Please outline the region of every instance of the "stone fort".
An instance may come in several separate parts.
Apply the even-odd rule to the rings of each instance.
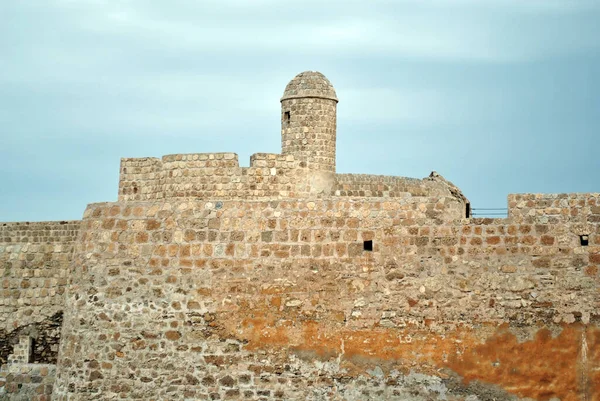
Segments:
[[[303,72],[290,80],[281,99],[282,154],[253,154],[249,167],[240,167],[236,153],[187,154],[121,159],[118,201],[90,204],[80,221],[0,223],[0,400],[509,400],[600,401],[600,193],[509,195],[507,218],[473,218],[468,200],[457,187],[435,172],[425,179],[336,173],[336,93],[330,82],[319,72]]]

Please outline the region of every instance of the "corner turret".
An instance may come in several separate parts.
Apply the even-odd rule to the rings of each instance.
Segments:
[[[294,155],[299,159],[306,159],[306,167],[315,170],[335,173],[336,167],[336,110],[338,101],[336,93],[330,81],[321,72],[307,71],[296,75],[288,84],[281,99],[282,145],[282,153]]]

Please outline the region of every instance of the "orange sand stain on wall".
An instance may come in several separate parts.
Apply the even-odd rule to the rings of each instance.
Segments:
[[[579,400],[600,401],[600,329],[595,326],[585,326],[580,324],[564,325],[557,336],[553,336],[548,328],[539,327],[530,338],[520,341],[506,325],[499,327],[484,325],[478,328],[458,328],[441,334],[417,328],[380,328],[353,330],[333,326],[329,323],[269,314],[259,316],[255,313],[253,318],[242,319],[241,332],[244,339],[248,341],[246,349],[251,350],[266,348],[287,349],[289,353],[299,353],[314,358],[328,359],[341,357],[342,365],[352,374],[363,373],[375,363],[383,368],[412,369],[428,374],[444,375],[443,371],[461,376],[465,385],[474,380],[496,385],[513,394],[538,400],[547,400],[555,396],[564,401]],[[583,345],[587,345],[587,350],[583,351]]]

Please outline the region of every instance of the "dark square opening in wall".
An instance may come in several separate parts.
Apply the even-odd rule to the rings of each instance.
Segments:
[[[291,118],[291,116],[290,111],[286,111],[284,114],[284,120],[289,123]]]
[[[363,249],[366,251],[373,251],[373,241],[371,240],[366,240],[368,241],[364,241],[363,245]]]
[[[580,242],[581,246],[588,246],[589,242],[589,238],[588,235],[580,235]]]

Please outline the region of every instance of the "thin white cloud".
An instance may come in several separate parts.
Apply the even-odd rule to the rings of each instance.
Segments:
[[[446,108],[448,102],[443,93],[430,90],[401,90],[389,88],[363,88],[361,89],[349,89],[344,91],[343,104],[340,108],[339,117],[341,121],[358,121],[384,123],[392,122],[426,124],[438,123],[447,116]]]
[[[340,120],[348,123],[359,122],[366,124],[391,124],[399,126],[430,127],[443,125],[466,126],[473,120],[473,115],[477,115],[477,121],[485,121],[498,117],[498,111],[510,106],[512,99],[497,88],[472,88],[468,89],[399,87],[395,86],[388,88],[353,88],[338,90],[338,96],[343,93],[343,103],[338,108],[338,115]]]
[[[144,42],[150,45],[198,53],[216,51],[236,52],[245,49],[284,55],[290,52],[345,55],[384,55],[446,60],[489,62],[518,62],[551,56],[579,49],[598,48],[600,44],[593,37],[572,32],[557,21],[557,25],[539,24],[543,19],[558,13],[583,13],[594,6],[588,2],[499,0],[477,1],[472,0],[448,1],[372,1],[367,8],[362,1],[337,2],[320,3],[322,15],[318,18],[300,14],[298,8],[286,13],[280,2],[271,1],[249,2],[230,0],[226,2],[177,2],[162,14],[156,6],[151,7],[145,2],[108,2],[96,1],[92,7],[82,7],[80,3],[67,2],[67,10],[74,13],[72,22],[81,30],[136,43]],[[284,13],[273,16],[273,7]],[[590,27],[581,26],[582,32],[589,33]],[[552,46],[547,45],[548,40],[554,41]],[[304,9],[312,10],[309,3]]]
[[[55,0],[52,12],[63,18],[53,39],[35,38],[26,46],[15,46],[15,55],[0,75],[0,83],[18,84],[40,91],[58,91],[66,100],[56,110],[57,118],[82,126],[99,124],[100,108],[107,114],[102,121],[113,126],[121,124],[135,129],[156,126],[175,129],[212,127],[229,118],[233,109],[238,117],[277,115],[277,100],[290,75],[267,80],[277,58],[293,57],[296,53],[314,58],[411,58],[431,61],[502,63],[526,61],[600,45],[593,35],[580,35],[588,28],[584,24],[569,30],[560,18],[553,24],[537,24],[540,18],[563,13],[578,13],[591,6],[589,2],[570,2],[530,0],[525,7],[520,0],[394,1],[375,0],[366,7],[359,1],[332,1],[322,5],[320,19],[291,12],[272,19],[273,8],[282,7],[281,2],[272,0],[249,2],[238,0],[200,2],[181,0],[168,5],[138,1],[89,1]],[[343,89],[341,119],[368,121],[392,121],[422,125],[462,122],[474,111],[480,119],[488,109],[469,100],[482,98],[502,108],[504,99],[496,94],[469,94],[424,87],[363,88],[354,84]],[[175,63],[156,70],[152,65],[166,50],[198,60],[196,64],[210,66],[213,52],[233,54],[238,52],[257,53],[265,59],[264,75],[258,76],[192,69],[181,72]],[[98,105],[81,102],[82,97],[98,100]],[[153,53],[137,54],[141,49],[155,49]],[[532,9],[543,13],[527,15]]]

